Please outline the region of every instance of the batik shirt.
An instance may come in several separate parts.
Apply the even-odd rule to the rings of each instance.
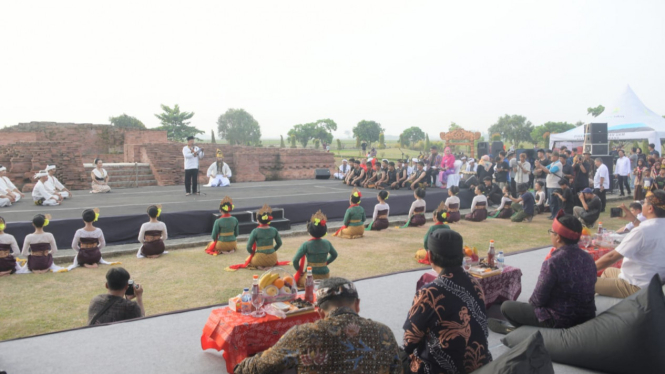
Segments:
[[[403,373],[397,343],[391,330],[385,325],[361,317],[348,307],[342,307],[332,312],[328,318],[316,322],[293,327],[271,348],[259,355],[246,359],[235,367],[234,374],[264,374],[281,373],[288,369],[297,368],[297,373],[326,374],[338,373],[353,374],[394,374]]]
[[[488,347],[487,318],[483,291],[478,281],[466,273],[461,267],[445,268],[439,276],[432,282],[425,285],[417,292],[405,323],[404,346],[406,353],[411,355],[411,373],[444,374],[469,373],[490,362],[492,357]]]

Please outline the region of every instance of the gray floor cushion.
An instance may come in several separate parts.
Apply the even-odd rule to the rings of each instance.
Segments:
[[[541,333],[537,331],[516,345],[507,352],[503,354],[491,363],[473,372],[473,374],[520,374],[524,373],[535,374],[555,374],[550,356],[545,347]]]
[[[514,347],[538,330],[542,333],[546,348],[555,362],[611,373],[665,373],[665,299],[660,279],[657,274],[652,280],[648,288],[642,289],[633,297],[625,299],[590,321],[568,329],[547,329],[523,326],[506,336],[502,341],[508,347]]]

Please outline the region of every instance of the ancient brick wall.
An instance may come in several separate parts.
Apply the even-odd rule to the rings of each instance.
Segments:
[[[77,143],[67,142],[23,142],[0,147],[0,164],[7,167],[7,175],[18,188],[25,192],[31,192],[34,182],[33,177],[36,172],[45,169],[46,165],[51,164],[57,165],[56,176],[68,189],[89,189],[90,184],[89,177],[85,172],[83,165],[83,160]]]
[[[201,182],[207,183],[206,170],[216,159],[216,150],[221,149],[224,154],[224,161],[231,167],[233,174],[232,182],[253,182],[269,180],[290,179],[313,179],[315,168],[334,168],[334,154],[310,149],[262,148],[213,144],[197,144],[204,149],[205,156],[200,162],[200,171],[199,178]],[[142,146],[142,157],[141,161],[150,163],[154,175],[160,186],[184,184],[184,157],[182,153],[183,144],[177,143],[167,143],[169,144],[154,145],[150,144]],[[135,155],[136,150],[130,152]]]

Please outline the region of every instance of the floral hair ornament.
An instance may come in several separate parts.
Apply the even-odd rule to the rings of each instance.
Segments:
[[[390,195],[390,193],[388,193],[388,194],[384,200],[384,201],[389,199]]]
[[[93,210],[95,214],[95,218],[93,222],[97,222],[99,218],[100,214],[100,209],[98,208],[94,208]]]
[[[272,214],[272,209],[267,204],[263,204],[265,205],[258,211],[257,216],[262,218],[261,219],[264,221],[270,221],[273,219]]]
[[[43,227],[44,227],[48,226],[50,222],[51,216],[50,214],[46,214],[45,217],[45,221]]]
[[[221,158],[223,158],[224,157],[222,151],[219,149],[217,149],[216,152],[216,157]]]
[[[446,207],[444,202],[441,202],[439,206],[437,207],[435,215],[439,215],[445,220],[447,219],[448,215],[447,210],[446,212]]]
[[[160,217],[162,212],[162,206],[163,205],[160,204],[156,205],[157,209],[157,217]]]
[[[3,222],[1,223],[0,224],[0,231],[4,231],[6,227],[5,223]]]
[[[229,211],[234,209],[235,207],[231,198],[227,196],[226,196],[221,200],[220,205],[224,206],[222,208],[223,211],[228,213]]]
[[[319,210],[311,217],[310,222],[311,222],[316,226],[325,226],[327,222],[327,217],[320,211],[322,210]]]

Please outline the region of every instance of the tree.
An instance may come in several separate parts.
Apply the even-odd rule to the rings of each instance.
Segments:
[[[359,149],[361,148],[361,141],[359,137],[356,137],[356,148]]]
[[[342,150],[342,143],[340,139],[336,139],[337,143],[337,146],[338,150]]]
[[[430,147],[430,141],[429,136],[427,133],[425,137],[424,149],[425,153]]]
[[[362,120],[353,128],[353,133],[356,138],[367,142],[370,147],[371,143],[379,140],[380,134],[384,131],[380,124],[374,121],[370,121]]]
[[[297,148],[297,140],[295,136],[293,135],[289,135],[290,143],[291,144],[290,147],[293,148]]]
[[[386,149],[385,138],[385,136],[383,132],[381,132],[379,136],[379,149]]]
[[[578,121],[573,125],[576,127],[583,126],[585,123],[582,121]]]
[[[167,138],[174,141],[183,141],[188,137],[198,135],[204,132],[193,126],[189,126],[190,122],[185,122],[192,118],[194,114],[193,112],[181,112],[178,104],[175,104],[173,108],[167,106],[162,104],[161,106],[163,113],[154,115],[160,120],[162,125],[158,129],[167,131]]]
[[[526,119],[526,117],[519,115],[506,115],[498,119],[497,123],[489,127],[489,134],[496,133],[501,134],[501,137],[508,142],[512,142],[516,149],[521,141],[532,141],[531,132],[533,129],[532,123]]]
[[[297,141],[297,142],[301,144],[303,148],[306,148],[310,140],[314,137],[315,129],[313,124],[310,123],[306,124],[301,124],[295,125],[290,131],[289,129],[288,135],[294,137]]]
[[[320,143],[319,139],[314,139],[314,147],[315,149],[319,149],[320,147]]]
[[[285,144],[284,139],[282,135],[280,135],[280,148],[285,148]]]
[[[231,108],[219,117],[217,122],[219,135],[233,145],[249,144],[258,146],[260,144],[261,132],[259,124],[252,115],[243,109],[235,109]]]
[[[109,120],[112,125],[116,127],[130,129],[146,129],[146,127],[141,121],[134,117],[123,113],[122,115],[115,117],[109,117]]]
[[[347,138],[351,139],[353,137],[351,136],[352,134],[350,130],[345,130],[344,133],[347,137]]]
[[[549,146],[549,138],[551,134],[561,133],[569,130],[575,128],[575,125],[565,122],[553,122],[549,121],[542,125],[534,127],[530,134],[531,138],[535,144],[542,142],[544,142],[546,148]]]
[[[593,117],[597,117],[604,112],[605,108],[604,106],[600,105],[596,106],[598,107],[589,107],[587,110],[587,114],[591,114]]]
[[[409,146],[410,144],[414,144],[419,141],[424,140],[425,134],[419,127],[413,126],[408,128],[402,132],[400,136],[403,146]]]
[[[457,130],[464,130],[462,126],[457,125],[455,122],[451,122],[450,126],[449,127],[449,132],[451,132]]]
[[[216,142],[214,130],[211,130],[211,142],[212,144],[216,144]]]
[[[329,119],[318,120],[318,121],[309,123],[296,125],[289,131],[288,135],[294,135],[299,143],[306,147],[310,140],[316,139],[325,144],[331,143],[333,138],[332,131],[336,131],[337,127],[336,123]]]

